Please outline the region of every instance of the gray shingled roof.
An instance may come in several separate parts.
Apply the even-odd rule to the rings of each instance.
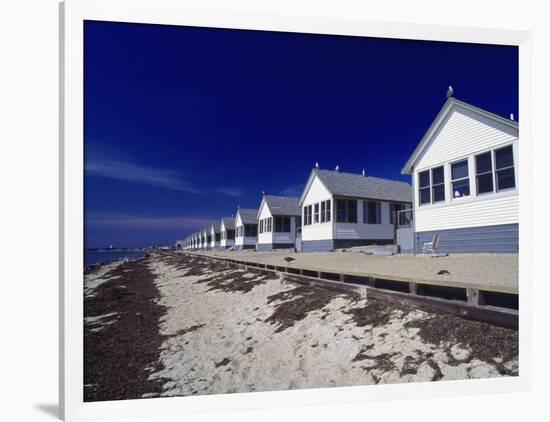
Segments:
[[[405,182],[386,179],[370,176],[364,176],[356,174],[327,170],[313,169],[314,172],[329,191],[334,195],[392,201],[408,202],[412,202],[412,190],[411,185]]]
[[[294,197],[290,197],[270,195],[265,195],[264,198],[267,204],[272,215],[297,216],[301,216],[301,208],[299,205],[299,198]]]
[[[256,224],[257,222],[257,215],[258,211],[257,209],[253,209],[239,208],[238,212],[240,216],[243,223],[244,224]]]
[[[235,226],[235,218],[233,217],[223,217],[222,219],[224,226],[226,230],[234,230]]]

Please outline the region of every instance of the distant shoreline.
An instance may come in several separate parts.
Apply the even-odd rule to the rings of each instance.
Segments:
[[[127,259],[131,260],[140,259],[146,255],[147,251],[127,250],[84,250],[84,268],[87,270],[106,264],[120,260]]]

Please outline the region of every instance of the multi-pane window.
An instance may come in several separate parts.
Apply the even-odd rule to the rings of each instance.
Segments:
[[[313,218],[314,223],[319,223],[319,210],[320,208],[319,203],[315,203],[317,204],[314,204],[314,220]]]
[[[431,174],[432,196],[432,203],[443,201],[445,200],[445,195],[444,174],[444,170],[443,165],[435,168],[431,169]]]
[[[363,201],[363,224],[381,224],[381,205],[379,202],[371,201]]]
[[[469,160],[465,159],[451,164],[451,179],[452,197],[455,198],[465,197],[470,195],[470,188],[468,172],[468,161]]]
[[[475,156],[476,172],[477,193],[480,194],[494,191],[493,184],[493,175],[492,156],[492,152],[491,151]]]
[[[247,237],[252,237],[257,236],[257,225],[248,225],[248,224],[244,226],[244,235]],[[243,228],[241,225],[241,229]]]
[[[311,225],[312,223],[312,206],[310,205],[305,207],[304,208],[304,226]]]
[[[287,233],[291,232],[291,218],[289,217],[282,217],[282,231],[283,233]]]
[[[231,240],[235,238],[235,230],[227,230],[227,234],[226,239],[227,239]]]
[[[499,191],[515,188],[515,176],[513,152],[513,148],[511,145],[500,149],[495,150],[495,170],[496,190]]]
[[[438,202],[446,200],[445,199],[444,170],[443,165],[432,169],[420,172],[418,177],[419,191],[419,201],[420,205],[425,204]]]
[[[353,200],[337,199],[336,202],[336,221],[343,223],[357,223],[357,200]]]
[[[431,201],[430,190],[430,174],[429,169],[425,171],[419,172],[418,176],[419,180],[418,179],[419,185],[419,201],[420,205],[432,202]]]
[[[286,233],[291,231],[290,226],[290,217],[275,217],[275,232],[281,232]]]
[[[327,200],[320,203],[322,208],[321,213],[321,222],[330,222],[331,220],[331,200]],[[324,213],[323,210],[323,204],[324,206]]]
[[[399,215],[399,211],[405,210],[405,206],[402,204],[397,204],[391,203],[389,209],[389,218],[390,224],[394,224],[396,220],[395,218]]]
[[[304,211],[303,222],[304,226],[314,224],[330,222],[331,220],[331,200],[326,200],[315,204],[304,207]]]

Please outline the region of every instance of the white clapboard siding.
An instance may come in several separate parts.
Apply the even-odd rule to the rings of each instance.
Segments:
[[[476,152],[502,145],[517,139],[517,130],[464,108],[456,104],[453,109],[443,122],[439,130],[434,136],[415,165],[415,171],[417,171],[467,156]]]
[[[303,211],[305,206],[311,205],[326,200],[331,199],[332,212],[332,219],[334,219],[334,203],[332,195],[315,175],[304,198],[302,208],[302,240],[306,241],[311,240],[333,239],[333,226],[331,223],[315,224],[305,226],[304,223]]]
[[[518,194],[497,197],[480,201],[472,201],[461,203],[456,203],[439,207],[428,207],[424,209],[420,207],[415,210],[415,231],[419,232],[423,231],[453,229],[458,228],[489,226],[505,224],[519,223],[519,209]]]
[[[269,244],[273,243],[273,232],[268,232],[260,233],[259,221],[258,222],[258,243],[263,244]],[[267,218],[272,217],[272,215],[267,205],[265,200],[262,200],[259,216],[259,220]]]
[[[389,210],[391,206],[386,202],[381,202],[380,210],[381,212],[381,224],[367,224],[363,223],[363,211],[364,201],[358,199],[358,208],[357,223],[335,223],[335,239],[393,239],[394,233],[393,224],[390,224]]]

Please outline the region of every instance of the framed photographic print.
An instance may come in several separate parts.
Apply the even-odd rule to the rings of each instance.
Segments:
[[[530,189],[531,131],[530,96],[530,36],[529,32],[190,10],[173,1],[70,1],[61,5],[62,156],[61,407],[65,420],[156,415],[204,411],[528,390],[531,383]]]

